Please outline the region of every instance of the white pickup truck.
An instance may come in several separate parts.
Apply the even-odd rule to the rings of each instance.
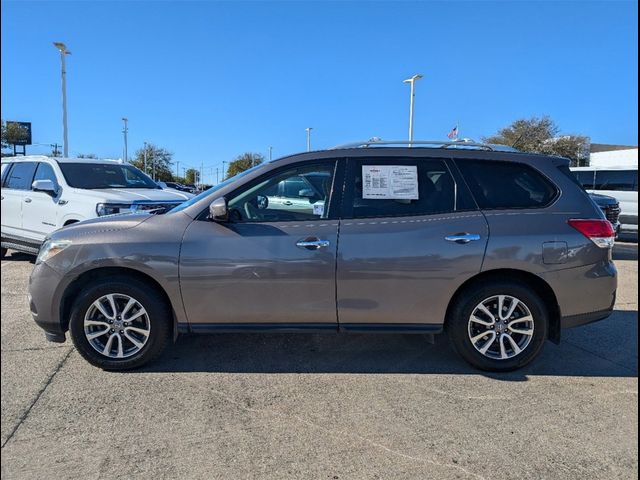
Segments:
[[[69,158],[53,158],[41,156],[2,157],[1,168],[1,244],[3,257],[7,248],[36,255],[45,237],[53,231],[70,224],[104,215],[171,208],[194,196],[175,190],[163,189],[150,178],[135,167],[116,160],[104,160]]]

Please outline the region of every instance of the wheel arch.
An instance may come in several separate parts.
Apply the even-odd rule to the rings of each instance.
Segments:
[[[446,313],[445,322],[445,329],[453,307],[460,297],[469,289],[479,284],[495,281],[517,281],[531,287],[540,296],[547,307],[549,315],[549,323],[548,338],[555,343],[560,342],[561,330],[561,310],[556,296],[553,290],[547,282],[535,274],[526,271],[514,269],[496,269],[479,273],[462,284],[456,291],[449,302]]]
[[[67,331],[69,327],[69,323],[71,315],[71,311],[74,301],[81,289],[91,282],[104,278],[117,276],[131,278],[135,278],[146,285],[150,286],[158,292],[166,303],[166,306],[170,309],[172,317],[172,327],[174,334],[174,340],[177,335],[177,319],[174,307],[169,296],[166,291],[159,282],[149,275],[133,268],[117,266],[103,266],[83,272],[68,285],[63,292],[60,304],[60,315],[63,331]]]

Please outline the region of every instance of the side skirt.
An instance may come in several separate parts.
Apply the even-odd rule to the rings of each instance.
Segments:
[[[436,324],[345,324],[303,323],[299,324],[291,323],[207,323],[189,324],[181,323],[177,325],[177,333],[193,333],[202,334],[225,333],[326,333],[334,332],[339,333],[387,333],[410,334],[441,334],[444,326]]]

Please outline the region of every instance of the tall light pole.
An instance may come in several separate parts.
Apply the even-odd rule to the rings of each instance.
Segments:
[[[413,140],[413,128],[414,108],[415,86],[415,81],[416,81],[424,77],[418,73],[410,78],[403,81],[403,83],[410,83],[410,101],[409,124],[409,141],[412,142]]]
[[[145,175],[147,172],[147,144],[146,140],[143,144],[143,168]]]
[[[310,151],[311,149],[311,130],[314,128],[312,127],[308,127],[305,129],[307,133],[307,151]]]
[[[59,50],[61,58],[61,72],[62,94],[63,123],[63,151],[64,157],[68,157],[68,139],[67,116],[66,80],[66,55],[72,54],[71,53],[63,42],[53,42],[53,45]]]
[[[128,119],[124,117],[123,116],[122,120],[124,124],[123,130],[124,142],[124,159],[125,163],[128,162]],[[146,146],[146,141],[145,144]]]
[[[270,163],[272,159],[272,151],[273,147],[271,146],[269,146],[269,159]]]

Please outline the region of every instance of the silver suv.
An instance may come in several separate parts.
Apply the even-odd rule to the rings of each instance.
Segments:
[[[67,329],[80,354],[92,364],[111,371],[138,367],[157,357],[170,339],[184,332],[369,332],[438,334],[446,330],[453,346],[467,362],[483,370],[503,371],[522,367],[538,355],[547,339],[558,343],[562,329],[609,317],[614,305],[618,279],[611,255],[615,233],[602,212],[574,178],[567,159],[502,151],[483,144],[415,142],[409,147],[367,143],[290,156],[258,166],[224,182],[164,214],[136,213],[85,221],[51,234],[42,247],[30,280],[30,306],[35,320],[51,341],[64,342]],[[278,200],[285,188],[288,206]]]

